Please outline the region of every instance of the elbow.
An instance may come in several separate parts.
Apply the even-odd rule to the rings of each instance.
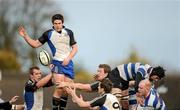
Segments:
[[[31,46],[32,48],[36,48],[36,46]]]
[[[32,48],[37,48],[39,46],[35,45],[31,45]]]
[[[76,43],[75,45],[72,46],[73,52],[74,50],[76,54],[78,51],[78,47]]]
[[[76,54],[78,51],[78,49],[77,44],[74,48]]]

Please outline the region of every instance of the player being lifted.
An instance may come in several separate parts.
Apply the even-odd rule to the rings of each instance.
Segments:
[[[52,52],[53,58],[53,59],[50,66],[51,66],[51,72],[53,73],[54,83],[59,82],[63,82],[61,81],[67,82],[71,82],[74,78],[73,62],[72,61],[73,58],[77,52],[78,48],[75,40],[73,32],[69,29],[65,28],[64,24],[63,26],[64,21],[64,17],[60,14],[54,14],[56,15],[52,16],[52,22],[53,26],[52,29],[49,30],[43,33],[41,37],[36,40],[31,38],[27,33],[24,27],[22,26],[19,27],[19,33],[30,46],[34,48],[37,48],[41,46],[45,43],[47,42]],[[62,110],[66,107],[67,101],[67,94],[65,94],[64,90],[55,88],[55,89],[52,100],[53,106],[53,110],[58,110],[58,109]]]

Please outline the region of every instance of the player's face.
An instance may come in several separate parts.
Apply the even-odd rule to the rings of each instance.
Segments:
[[[60,31],[62,30],[63,26],[63,24],[61,20],[54,20],[53,26],[54,24],[54,29],[59,32]]]
[[[143,96],[144,96],[146,91],[145,86],[143,83],[140,83],[138,89],[138,95]]]
[[[104,72],[104,68],[98,68],[97,73],[95,77],[96,80],[100,81],[104,79],[107,75],[108,74]]]
[[[150,81],[155,81],[156,82],[160,80],[160,79],[157,75],[153,75],[150,77]]]
[[[37,69],[34,69],[33,71],[33,75],[31,75],[32,80],[36,81],[37,82],[41,79],[42,75],[41,71]]]

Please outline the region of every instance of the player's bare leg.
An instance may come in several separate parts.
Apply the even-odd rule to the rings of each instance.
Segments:
[[[53,96],[53,110],[64,110],[66,106],[68,98],[68,96],[66,92],[64,92],[66,91],[62,89],[64,88],[55,88],[55,90]],[[55,83],[58,82],[72,82],[74,81],[63,74],[53,74],[53,79]]]
[[[60,98],[63,92],[63,89],[58,89],[56,87],[53,95],[52,103],[53,107],[53,110],[59,110],[59,106],[61,101],[60,102]],[[64,82],[65,77],[64,74],[59,74],[53,73],[53,78],[55,85],[56,83],[57,82]]]
[[[63,92],[60,99],[60,103],[59,110],[65,110],[67,103],[68,99],[68,95],[64,89],[63,88]],[[64,81],[67,82],[72,83],[74,81],[72,79],[66,76],[65,77]]]

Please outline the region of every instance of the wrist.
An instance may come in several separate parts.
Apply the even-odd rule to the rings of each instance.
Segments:
[[[23,37],[24,39],[28,37],[28,36],[27,32],[26,35],[25,33]]]
[[[70,61],[72,59],[69,57],[67,57],[67,60]]]

